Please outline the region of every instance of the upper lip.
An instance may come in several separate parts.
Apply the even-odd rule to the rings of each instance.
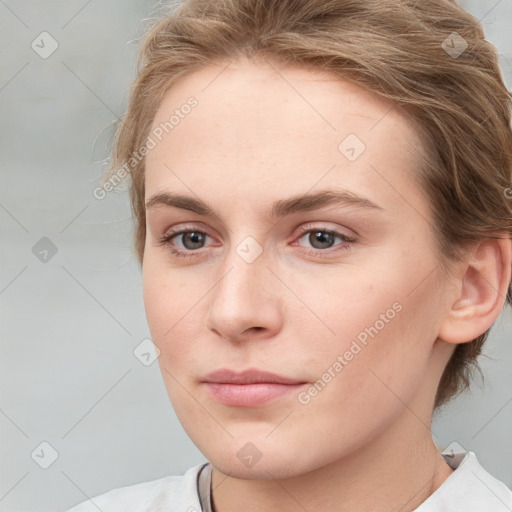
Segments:
[[[300,380],[290,378],[256,369],[248,369],[242,372],[238,372],[228,369],[220,369],[206,375],[202,380],[202,382],[233,384],[271,383],[286,384],[290,385],[295,384],[301,384],[305,382]]]

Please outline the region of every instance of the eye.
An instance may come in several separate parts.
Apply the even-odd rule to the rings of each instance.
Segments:
[[[165,234],[159,239],[160,245],[166,246],[171,252],[177,256],[182,257],[194,256],[194,252],[204,247],[207,238],[211,238],[208,234],[203,231],[192,229],[181,229],[178,231],[172,231]]]
[[[314,227],[306,226],[298,239],[299,242],[302,240],[311,245],[312,249],[305,248],[307,254],[320,257],[331,255],[351,248],[351,244],[357,240],[352,237],[331,229],[323,227]],[[159,240],[159,244],[166,247],[173,254],[178,257],[184,257],[201,256],[201,251],[206,245],[208,239],[212,238],[206,232],[190,227],[183,228],[165,233]],[[304,247],[301,243],[297,245]],[[341,241],[336,244],[336,240]]]
[[[326,253],[330,254],[349,249],[351,247],[351,243],[355,242],[355,238],[333,230],[321,227],[317,227],[312,229],[310,228],[303,231],[298,241],[304,240],[314,249],[306,251],[308,254],[317,255],[323,255],[320,253]],[[340,243],[335,243],[337,239],[341,241]],[[333,250],[327,250],[334,248]]]

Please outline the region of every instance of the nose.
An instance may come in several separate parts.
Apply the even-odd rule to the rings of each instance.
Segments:
[[[279,282],[268,268],[269,262],[263,253],[256,260],[249,263],[239,256],[233,247],[232,253],[224,262],[220,279],[211,291],[211,302],[207,319],[207,327],[223,338],[236,342],[255,338],[262,339],[275,336],[282,324],[282,312],[279,286]]]

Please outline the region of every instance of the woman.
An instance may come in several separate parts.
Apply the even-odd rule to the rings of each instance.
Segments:
[[[511,511],[512,492],[479,464],[475,454],[452,446],[441,454],[431,438],[432,413],[466,388],[489,330],[507,301],[511,305],[512,211],[510,188],[512,164],[511,97],[502,81],[495,48],[485,40],[480,23],[452,1],[374,0],[279,0],[191,0],[160,20],[142,41],[139,72],[132,89],[128,111],[118,130],[110,172],[99,191],[107,191],[129,172],[132,205],[136,223],[136,249],[142,268],[147,319],[170,400],[186,432],[209,461],[178,475],[117,489],[72,508],[72,512],[101,511],[324,511]]]

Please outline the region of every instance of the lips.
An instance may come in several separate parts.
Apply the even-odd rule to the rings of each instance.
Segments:
[[[249,369],[242,372],[237,372],[227,369],[220,369],[209,374],[201,380],[213,398],[226,405],[242,407],[253,407],[263,405],[277,398],[298,390],[307,383],[303,381],[255,369]]]
[[[237,372],[227,369],[221,369],[208,374],[201,382],[207,382],[223,384],[246,384],[269,383],[291,385],[304,383],[305,381],[290,378],[275,374],[254,369],[249,369],[242,372]]]

